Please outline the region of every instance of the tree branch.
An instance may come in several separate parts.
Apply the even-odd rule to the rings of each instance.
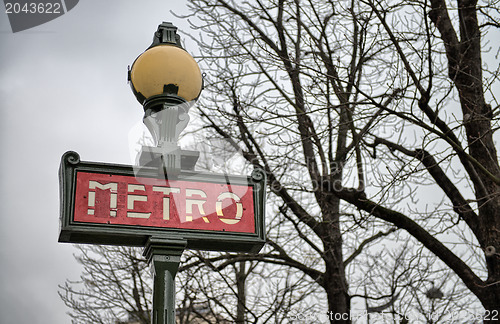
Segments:
[[[336,196],[347,202],[351,203],[359,209],[364,211],[378,218],[393,224],[399,228],[404,229],[438,257],[460,277],[464,283],[474,294],[480,298],[485,298],[483,289],[484,283],[463,261],[437,239],[414,221],[408,217],[401,213],[384,207],[366,198],[365,194],[352,189],[343,188],[345,189],[332,191],[331,194]],[[328,188],[328,182],[325,178],[325,187]]]
[[[485,244],[484,238],[479,226],[478,216],[457,188],[445,173],[439,166],[438,162],[434,158],[429,152],[423,149],[409,150],[400,145],[379,137],[375,137],[375,141],[372,147],[375,147],[379,144],[383,144],[392,150],[396,150],[408,156],[418,159],[425,167],[436,183],[443,191],[451,202],[454,210],[460,218],[464,220],[470,228],[482,246]]]
[[[359,255],[360,255],[365,247],[372,242],[380,238],[388,235],[396,231],[398,229],[396,228],[392,228],[385,232],[380,231],[376,234],[368,238],[361,242],[357,249],[344,261],[344,267],[345,267],[351,262]]]

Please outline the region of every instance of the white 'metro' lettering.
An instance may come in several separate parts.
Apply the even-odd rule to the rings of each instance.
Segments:
[[[240,197],[234,193],[232,192],[223,192],[218,196],[216,204],[216,208],[217,216],[218,214],[220,220],[225,223],[231,225],[238,223],[241,219],[243,214],[243,209],[242,204],[240,201]],[[223,214],[222,201],[225,199],[233,199],[236,203],[236,214],[234,218],[235,219],[223,218]]]
[[[147,202],[147,194],[146,196],[144,192],[144,195],[136,195],[128,194],[127,199],[127,209],[130,210],[134,210],[134,202],[138,201]],[[136,218],[146,218],[146,219],[150,217],[151,213],[137,212],[127,212],[127,217]],[[128,184],[128,193],[132,193],[138,190],[139,191],[145,191],[145,185]]]
[[[201,216],[202,214],[202,218],[206,223],[210,223],[207,217],[205,217],[206,214],[204,210],[203,205],[206,201],[207,196],[205,192],[201,190],[197,189],[186,189],[186,197],[192,197],[196,195],[201,197],[202,198],[206,198],[202,200],[200,199],[186,199],[186,221],[192,221],[193,219],[193,205],[196,205],[200,214]]]
[[[219,194],[215,203],[216,212],[220,220],[226,224],[231,225],[238,223],[241,219],[243,215],[243,207],[239,196],[232,192],[224,192]],[[205,211],[204,205],[207,201],[207,196],[206,192],[200,189],[185,189],[185,221],[192,222],[195,208],[205,223],[210,223]],[[105,184],[93,180],[89,181],[88,202],[88,215],[95,215],[96,195],[95,189],[106,190],[110,190],[110,216],[117,217],[117,200],[118,183],[114,182],[110,182]],[[136,202],[148,203],[148,196],[146,192],[146,186],[141,184],[127,184],[127,210],[126,217],[135,218],[149,219],[153,212],[142,212],[134,211]],[[163,211],[162,214],[164,220],[170,220],[170,209],[172,194],[181,194],[181,188],[175,187],[169,187],[153,186],[151,191],[163,193],[162,202]],[[223,201],[226,199],[231,199],[235,201],[236,205],[236,215],[232,218],[227,218],[223,212]]]
[[[161,192],[167,197],[163,197],[163,219],[165,220],[169,220],[170,218],[170,199],[169,195],[172,193],[180,193],[180,188],[170,187],[165,187],[153,186],[153,191],[160,192]]]
[[[91,189],[95,189],[97,188],[102,190],[106,190],[111,189],[110,202],[110,216],[116,217],[116,213],[117,201],[117,195],[118,183],[109,183],[104,185],[96,181],[89,181],[88,205],[89,209],[88,210],[88,215],[94,215],[95,211],[95,191],[90,191]]]

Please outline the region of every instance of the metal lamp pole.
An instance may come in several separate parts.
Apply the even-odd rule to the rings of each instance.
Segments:
[[[151,265],[154,277],[153,296],[152,324],[174,324],[176,316],[175,311],[175,278],[179,265],[181,256],[187,242],[183,240],[172,240],[156,237],[151,237],[148,241],[144,250],[144,254]]]

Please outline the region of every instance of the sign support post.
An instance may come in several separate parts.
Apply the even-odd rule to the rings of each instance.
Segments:
[[[151,237],[145,246],[143,254],[151,265],[154,277],[153,296],[152,324],[175,324],[175,278],[179,265],[181,256],[187,244],[186,240],[175,240],[156,237]]]

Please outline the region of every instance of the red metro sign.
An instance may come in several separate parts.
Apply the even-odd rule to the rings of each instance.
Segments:
[[[255,233],[255,227],[253,197],[253,187],[223,183],[216,183],[140,178],[120,175],[77,172],[74,217],[74,222],[128,225],[147,227],[187,229],[230,232]]]
[[[69,152],[62,157],[60,172],[61,188],[61,228],[59,241],[63,242],[143,246],[149,236],[156,236],[186,240],[189,248],[232,251],[254,251],[261,248],[265,240],[263,215],[265,183],[264,172],[256,171],[249,177],[241,177],[193,172],[182,172],[174,181],[157,177],[157,169],[144,169],[137,176],[131,166],[86,162],[81,162],[77,153]]]

